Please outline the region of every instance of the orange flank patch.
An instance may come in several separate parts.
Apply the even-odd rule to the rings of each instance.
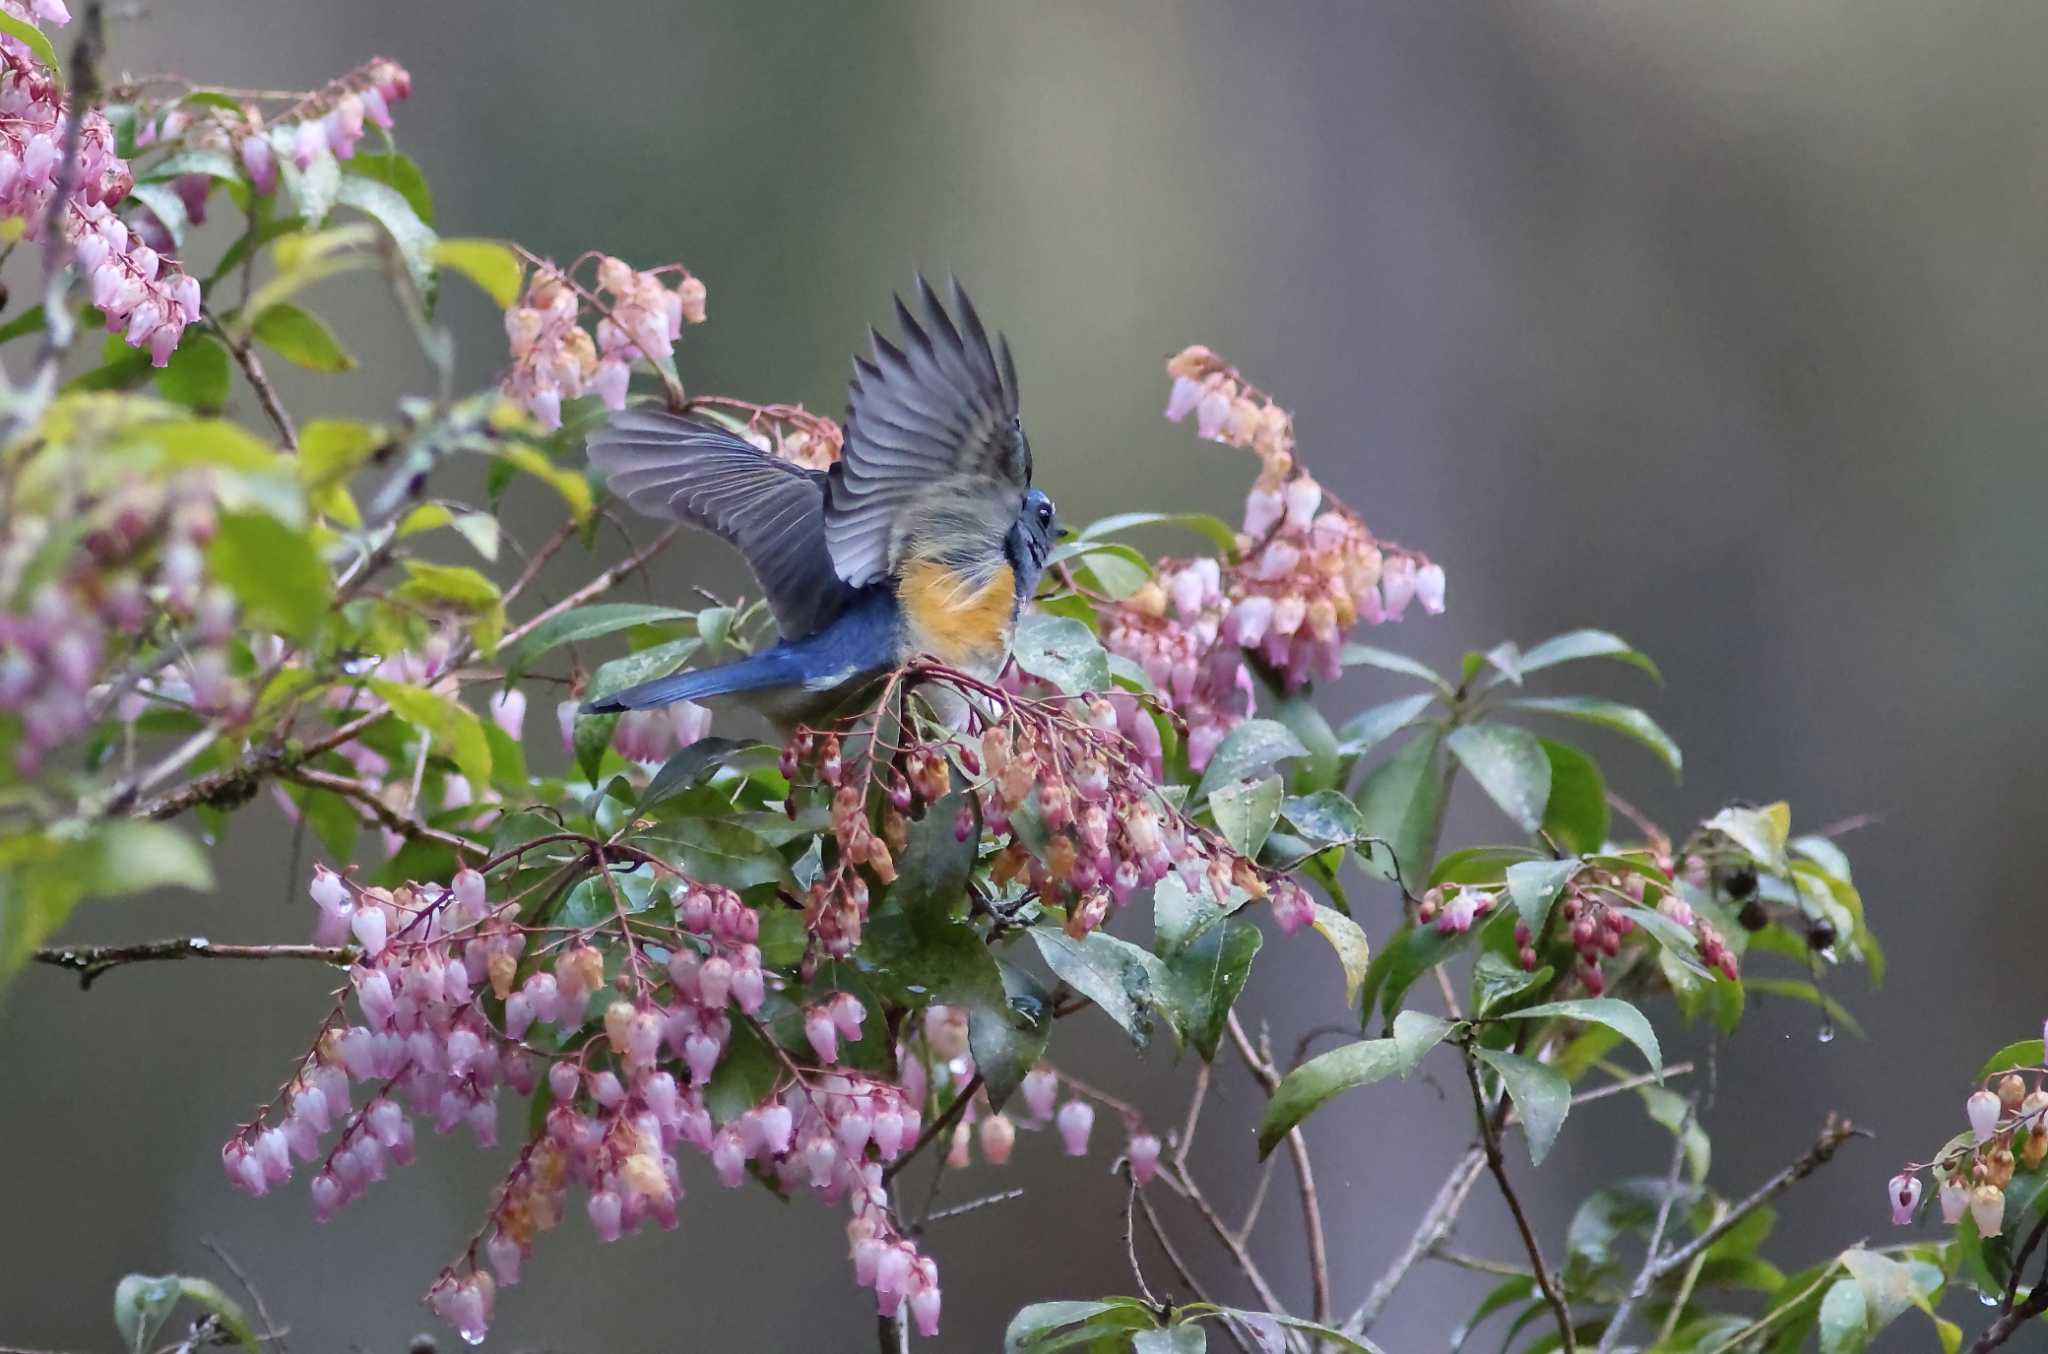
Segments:
[[[936,562],[915,559],[905,566],[898,592],[908,624],[910,646],[953,667],[970,670],[1000,662],[1006,650],[1006,633],[1014,610],[1015,579],[1008,564],[999,565],[987,582],[977,589],[959,574]]]

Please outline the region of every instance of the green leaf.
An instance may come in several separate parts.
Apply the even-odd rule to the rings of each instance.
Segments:
[[[2033,1068],[2041,1066],[2044,1060],[2044,1039],[2034,1038],[2014,1042],[2002,1048],[1988,1059],[1980,1069],[1977,1080],[1982,1081],[2015,1068]]]
[[[1041,678],[1069,695],[1107,690],[1111,685],[1107,656],[1095,635],[1084,623],[1068,618],[1027,613],[1018,623],[1011,653],[1020,670]]]
[[[1505,954],[1489,950],[1480,954],[1471,972],[1472,1008],[1475,1018],[1490,1019],[1503,1017],[1511,1005],[1541,988],[1553,976],[1554,970],[1548,964],[1527,971]]]
[[[1339,657],[1343,667],[1370,666],[1385,671],[1419,678],[1446,694],[1452,691],[1452,686],[1431,669],[1418,661],[1396,652],[1364,644],[1350,643],[1343,646]]]
[[[35,24],[10,14],[0,13],[0,31],[23,42],[37,61],[45,68],[52,83],[60,88],[63,80],[63,69],[50,40]]]
[[[1391,1037],[1400,1049],[1404,1064],[1402,1075],[1406,1075],[1416,1067],[1427,1053],[1446,1038],[1456,1028],[1452,1022],[1425,1012],[1404,1009],[1394,1018]]]
[[[1323,789],[1308,795],[1287,797],[1281,805],[1281,816],[1304,838],[1320,847],[1353,844],[1364,832],[1363,818],[1357,806],[1339,790]]]
[[[1513,1277],[1504,1280],[1488,1293],[1471,1315],[1455,1328],[1450,1336],[1451,1354],[1459,1354],[1470,1337],[1473,1330],[1489,1316],[1506,1307],[1535,1298],[1538,1291],[1533,1278]]]
[[[209,333],[187,332],[165,367],[154,371],[153,379],[159,393],[167,400],[205,414],[217,413],[226,405],[230,386],[230,359],[226,348]]]
[[[1474,1044],[1470,1051],[1498,1073],[1507,1093],[1521,1115],[1533,1165],[1539,1165],[1552,1147],[1569,1112],[1571,1095],[1569,1083],[1554,1069],[1528,1058]]]
[[[1241,780],[1250,774],[1288,759],[1308,755],[1308,750],[1285,725],[1271,719],[1249,719],[1238,724],[1227,733],[1211,755],[1190,804],[1198,804],[1220,786]]]
[[[1490,797],[1523,831],[1534,833],[1541,825],[1550,793],[1550,764],[1537,737],[1525,730],[1495,721],[1459,727],[1446,736],[1445,745]]]
[[[399,718],[419,730],[429,741],[450,757],[473,786],[488,786],[491,782],[492,759],[489,744],[478,716],[457,700],[420,686],[373,678],[368,684]]]
[[[1149,1045],[1155,996],[1153,973],[1159,969],[1159,960],[1143,949],[1096,929],[1078,942],[1055,925],[1033,926],[1028,933],[1052,973],[1094,1003],[1102,1012],[1115,1022],[1140,1049]]]
[[[1583,629],[1559,635],[1531,647],[1520,655],[1519,670],[1523,675],[1568,662],[1600,657],[1609,658],[1631,665],[1645,672],[1661,684],[1663,680],[1657,665],[1648,657],[1611,633],[1594,629]]]
[[[1157,1325],[1149,1310],[1135,1298],[1094,1301],[1056,1301],[1033,1304],[1018,1311],[1005,1330],[1003,1354],[1050,1354],[1120,1332],[1148,1330]]]
[[[132,1354],[144,1354],[179,1302],[181,1295],[178,1276],[147,1276],[131,1274],[122,1278],[116,1286],[113,1305],[114,1324]]]
[[[1343,913],[1319,903],[1312,903],[1313,926],[1330,944],[1337,956],[1343,971],[1347,1006],[1356,1004],[1371,961],[1370,943],[1364,930],[1351,918]]]
[[[1912,1267],[1897,1259],[1857,1246],[1843,1252],[1840,1259],[1856,1282],[1865,1300],[1870,1333],[1875,1335],[1925,1298],[1927,1294],[1915,1279]],[[1935,1286],[1939,1285],[1938,1270]]]
[[[673,754],[663,763],[642,794],[635,812],[642,813],[695,784],[706,775],[729,763],[738,755],[760,747],[758,743],[710,735],[695,742]]]
[[[211,574],[234,593],[241,606],[244,622],[254,629],[275,631],[302,642],[310,639],[328,613],[330,578],[326,567],[308,537],[263,512],[222,513],[216,534],[207,551]]]
[[[271,305],[255,318],[252,330],[254,336],[294,365],[310,370],[331,373],[351,370],[357,362],[342,346],[330,328],[320,318],[292,303],[280,301]]]
[[[587,700],[595,700],[612,695],[638,683],[678,671],[696,655],[702,646],[702,641],[695,637],[686,637],[637,651],[601,665],[594,673],[585,694]]]
[[[1420,734],[1368,774],[1356,798],[1368,835],[1378,839],[1364,854],[1365,869],[1379,879],[1398,880],[1412,892],[1427,878],[1446,796],[1440,734],[1433,731]]]
[[[1698,959],[1698,940],[1692,931],[1679,925],[1660,912],[1639,906],[1621,908],[1636,924],[1655,938],[1669,956],[1688,973],[1703,980],[1713,976]]]
[[[1566,850],[1583,853],[1598,852],[1605,843],[1610,823],[1606,784],[1597,764],[1577,747],[1545,738],[1539,740],[1550,767],[1550,792],[1543,816],[1542,831]]]
[[[242,1308],[213,1282],[202,1278],[184,1277],[178,1280],[181,1295],[187,1300],[207,1309],[235,1343],[251,1354],[258,1354],[260,1346]]]
[[[772,843],[751,829],[722,818],[687,817],[664,820],[631,839],[646,848],[659,847],[659,854],[691,878],[742,891],[763,884],[788,882],[788,866]]]
[[[1201,1325],[1181,1324],[1166,1329],[1135,1332],[1131,1338],[1130,1349],[1133,1354],[1204,1354],[1208,1347],[1207,1336]]]
[[[1695,1188],[1703,1182],[1711,1164],[1711,1142],[1685,1098],[1661,1086],[1643,1086],[1638,1089],[1650,1117],[1668,1131],[1681,1137],[1688,1176]]]
[[[1867,1346],[1871,1335],[1862,1287],[1852,1277],[1835,1280],[1827,1290],[1820,1305],[1819,1330],[1821,1354],[1860,1354]]]
[[[1269,776],[1257,781],[1238,781],[1216,788],[1209,797],[1210,810],[1218,828],[1234,851],[1249,859],[1255,859],[1279,816],[1284,790],[1279,776]]]
[[[176,252],[182,255],[186,232],[190,224],[186,205],[181,195],[168,185],[144,180],[132,183],[129,198],[145,208],[161,222]]]
[[[705,1089],[705,1105],[716,1123],[726,1124],[753,1108],[773,1092],[780,1079],[781,1065],[770,1045],[757,1034],[751,1021],[733,1024],[728,1046]]]
[[[1237,535],[1227,524],[1212,515],[1195,513],[1132,512],[1102,518],[1080,529],[1077,538],[1093,540],[1113,536],[1138,527],[1160,525],[1180,527],[1205,536],[1227,557],[1235,552]]]
[[[1384,1016],[1391,1019],[1400,1008],[1407,992],[1421,975],[1472,940],[1480,931],[1444,934],[1432,926],[1418,926],[1405,922],[1381,948],[1367,971],[1361,995],[1365,1008],[1361,1014],[1369,1017],[1371,1005],[1376,999]]]
[[[37,304],[22,311],[0,326],[0,344],[33,333],[41,333],[45,327],[45,312],[41,305]]]
[[[576,643],[637,626],[695,621],[696,612],[638,603],[600,603],[571,609],[546,619],[502,649],[498,656],[507,685],[517,680],[539,657],[563,645]],[[697,641],[690,640],[692,653]]]
[[[1247,980],[1250,966],[1262,944],[1262,935],[1257,926],[1236,916],[1227,916],[1198,930],[1183,945],[1169,946],[1160,955],[1162,971],[1154,977],[1162,1011],[1185,1040],[1194,1045],[1205,1061],[1213,1061],[1227,1016]]]
[[[1600,698],[1580,696],[1522,698],[1504,702],[1508,707],[1570,718],[1593,724],[1627,736],[1647,747],[1665,763],[1676,777],[1682,770],[1682,755],[1678,747],[1648,714],[1636,707]]]
[[[1731,807],[1723,809],[1705,822],[1705,828],[1723,833],[1754,858],[1759,864],[1776,873],[1785,874],[1790,868],[1786,852],[1790,828],[1790,806],[1782,801],[1760,808]]]
[[[1532,934],[1540,936],[1552,908],[1572,876],[1583,863],[1576,859],[1557,861],[1523,861],[1507,865],[1505,876],[1510,899]]]
[[[1306,1319],[1284,1314],[1224,1307],[1218,1309],[1220,1315],[1247,1330],[1261,1351],[1282,1351],[1289,1348],[1283,1332],[1290,1331],[1316,1336],[1308,1345],[1321,1352],[1333,1347],[1348,1354],[1383,1354],[1379,1347],[1363,1337],[1348,1336],[1332,1328]]]
[[[1392,1037],[1354,1042],[1308,1060],[1283,1077],[1267,1104],[1258,1128],[1259,1155],[1262,1160],[1307,1116],[1336,1095],[1407,1072],[1413,1065],[1401,1043]]]
[[[953,829],[964,796],[954,793],[929,806],[921,817],[910,821],[905,849],[896,854],[897,877],[890,892],[915,927],[926,929],[965,916],[968,910],[968,882],[978,856],[979,842],[973,833],[963,842]]]
[[[432,298],[434,277],[432,255],[438,237],[404,193],[386,184],[365,176],[359,166],[352,166],[352,172],[340,176],[336,191],[336,202],[364,212],[377,222],[391,238],[408,273],[422,297]]]
[[[349,162],[348,173],[389,186],[400,194],[422,222],[432,226],[435,219],[435,210],[427,181],[418,164],[402,152],[391,151],[382,153],[359,153]]]
[[[1589,997],[1551,1002],[1514,1011],[1510,1018],[1523,1019],[1563,1018],[1602,1025],[1616,1031],[1639,1049],[1660,1081],[1662,1077],[1661,1050],[1653,1027],[1636,1007],[1623,1000],[1607,997]]]
[[[102,825],[81,842],[82,873],[78,876],[86,893],[108,897],[131,895],[163,887],[178,887],[198,891],[210,891],[216,883],[209,859],[199,844],[168,824],[143,820],[115,820]]]
[[[1386,738],[1418,719],[1437,699],[1434,693],[1424,692],[1386,702],[1366,709],[1345,722],[1338,730],[1340,754],[1352,757],[1361,756]]]
[[[434,247],[431,257],[435,264],[461,273],[486,293],[502,308],[509,309],[515,305],[520,294],[523,270],[519,258],[510,247],[497,241],[484,239],[443,239]],[[430,212],[422,217],[431,221]]]

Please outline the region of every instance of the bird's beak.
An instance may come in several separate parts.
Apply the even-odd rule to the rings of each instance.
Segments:
[[[1056,529],[1054,533],[1054,539],[1063,541],[1074,536],[1073,528],[1062,526]]]

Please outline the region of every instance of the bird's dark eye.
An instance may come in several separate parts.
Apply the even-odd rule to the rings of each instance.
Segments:
[[[1047,527],[1051,525],[1054,515],[1054,508],[1050,501],[1040,501],[1037,510],[1037,515],[1042,527]]]

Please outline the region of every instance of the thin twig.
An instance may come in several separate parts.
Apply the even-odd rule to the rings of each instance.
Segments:
[[[607,591],[639,569],[668,546],[681,531],[681,524],[669,527],[626,559],[606,569],[588,583],[519,625],[508,630],[500,639],[500,648],[513,643],[542,623]]]
[[[1681,1317],[1687,1309],[1700,1274],[1707,1260],[1707,1252],[1701,1251],[1687,1267],[1676,1292],[1668,1306],[1653,1348],[1665,1345],[1671,1338]],[[1719,1222],[1726,1213],[1728,1206],[1725,1201],[1717,1200],[1713,1203],[1710,1226]]]
[[[1164,1310],[1145,1277],[1137,1256],[1135,1238],[1136,1233],[1135,1222],[1136,1206],[1140,1188],[1136,1175],[1126,1168],[1128,1187],[1124,1218],[1123,1238],[1126,1245],[1128,1260],[1134,1279],[1147,1305],[1158,1313]]]
[[[1023,1198],[1026,1192],[1022,1187],[964,1202],[929,1214],[923,1221],[927,1224],[952,1218],[987,1207]]]
[[[1245,1244],[1232,1232],[1182,1163],[1176,1159],[1169,1167],[1163,1162],[1160,1176],[1191,1204],[1230,1254],[1234,1262],[1250,1283],[1259,1299],[1270,1311],[1277,1313],[1286,1311]]]
[[[1137,1198],[1139,1209],[1155,1241],[1180,1280],[1199,1301],[1214,1304],[1214,1300],[1183,1259],[1167,1234],[1148,1196],[1140,1189]],[[1224,1326],[1242,1354],[1254,1354],[1243,1335],[1227,1322]]]
[[[1483,1148],[1475,1146],[1468,1150],[1443,1182],[1407,1245],[1340,1328],[1347,1334],[1362,1335],[1369,1330],[1417,1261],[1432,1250],[1450,1230],[1487,1162]]]
[[[469,864],[482,859],[488,854],[482,847],[456,834],[431,827],[412,815],[401,813],[389,805],[372,785],[360,780],[299,765],[281,773],[281,778],[310,789],[326,791],[355,802],[380,826],[409,839],[430,842],[446,847]]]
[[[255,349],[253,336],[245,336],[238,340],[232,339],[224,328],[209,313],[207,318],[242,370],[257,398],[260,407],[276,429],[282,444],[287,450],[297,451],[298,439],[294,422],[270,380]]]
[[[1649,1276],[1653,1283],[1689,1263],[1693,1257],[1710,1246],[1745,1217],[1828,1162],[1842,1145],[1852,1137],[1868,1138],[1873,1135],[1830,1113],[1814,1144],[1796,1160],[1775,1174],[1731,1210],[1723,1219],[1703,1231],[1686,1245],[1659,1260]]]
[[[1486,1162],[1513,1217],[1529,1256],[1537,1285],[1555,1317],[1564,1354],[1574,1354],[1576,1339],[1569,1308],[1562,1292],[1544,1260],[1539,1242],[1504,1168],[1499,1135],[1481,1087],[1476,1059],[1468,1046],[1464,1051],[1466,1073],[1483,1138]]]
[[[1675,1129],[1671,1158],[1642,1265],[1630,1289],[1614,1310],[1603,1332],[1597,1354],[1609,1354],[1633,1313],[1635,1307],[1650,1290],[1655,1281],[1655,1270],[1678,1188],[1678,1181],[1686,1159],[1686,1132],[1692,1126],[1697,1109],[1697,1099],[1689,1099],[1683,1116]]]
[[[1447,1246],[1439,1245],[1429,1250],[1429,1258],[1463,1269],[1503,1277],[1531,1278],[1533,1273],[1525,1267],[1506,1262],[1496,1261],[1454,1250]]]
[[[201,1244],[219,1260],[249,1297],[264,1328],[275,1333],[273,1342],[279,1354],[284,1354],[286,1347],[284,1337],[285,1331],[276,1324],[259,1289],[232,1256],[212,1238],[204,1237]]]
[[[39,948],[31,954],[34,961],[78,973],[82,988],[87,988],[106,971],[129,963],[188,959],[259,960],[285,959],[314,961],[342,967],[352,962],[357,952],[354,947],[301,944],[254,945],[244,944],[216,944],[202,937],[188,937],[124,945],[87,945]]]
[[[1290,1130],[1286,1139],[1298,1184],[1310,1272],[1314,1320],[1327,1326],[1333,1318],[1329,1273],[1324,1231],[1310,1157],[1304,1135],[1298,1126]],[[1227,1015],[1226,1028],[1244,1063],[1269,1096],[1278,1088],[1281,1075],[1268,1056],[1255,1049],[1233,1008]]]
[[[1619,1094],[1653,1083],[1692,1073],[1695,1069],[1695,1064],[1689,1061],[1669,1065],[1663,1068],[1661,1076],[1656,1072],[1647,1072],[1628,1077],[1593,1089],[1574,1094],[1570,1104],[1575,1108],[1584,1104]]]

